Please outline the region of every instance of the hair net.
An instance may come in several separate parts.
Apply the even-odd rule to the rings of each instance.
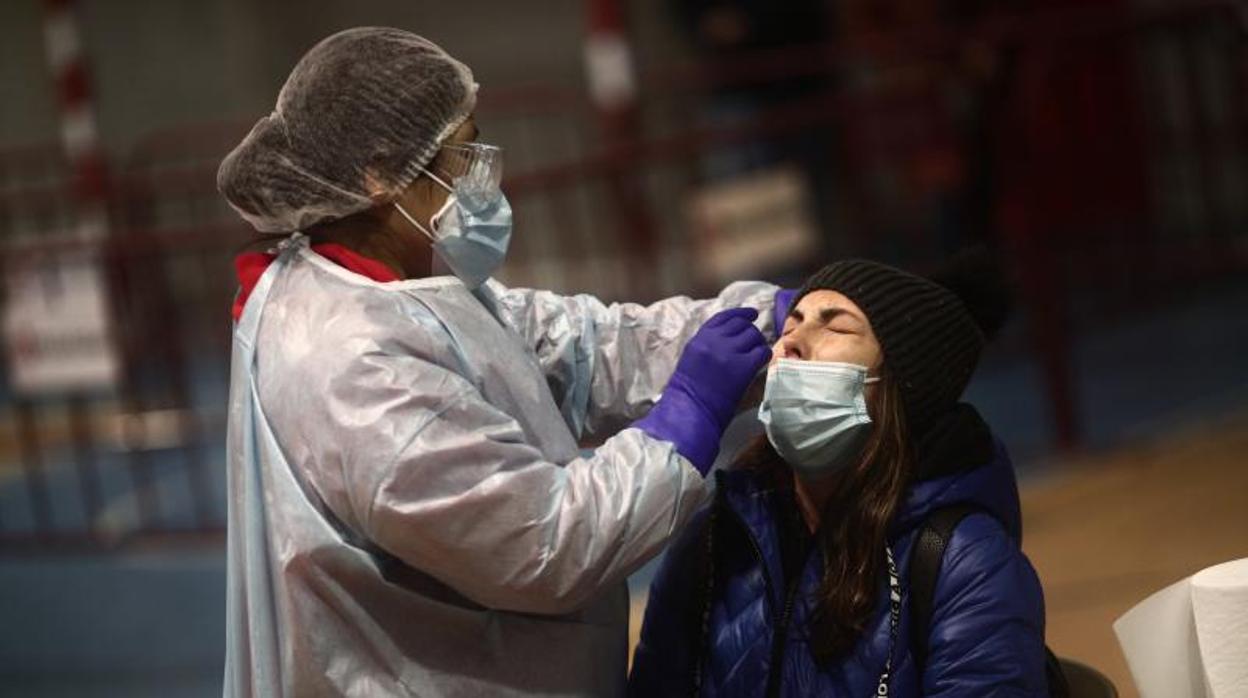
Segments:
[[[233,208],[260,232],[293,232],[323,221],[341,218],[398,196],[435,156],[442,142],[460,126],[474,109],[477,86],[469,69],[428,40],[408,32],[389,28],[355,28],[335,34],[318,43],[298,62],[279,94],[275,110],[257,123],[239,145],[223,160],[217,175],[218,187]]]

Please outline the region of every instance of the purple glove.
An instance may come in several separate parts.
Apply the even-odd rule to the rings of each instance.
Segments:
[[[720,438],[744,392],[758,372],[770,359],[771,351],[761,333],[752,323],[759,313],[753,308],[735,308],[722,311],[710,318],[686,345],[673,374],[659,401],[648,414],[633,425],[657,439],[668,441],[704,475],[710,468],[718,452]]]
[[[774,299],[774,308],[773,312],[775,337],[778,339],[782,334],[786,318],[799,289],[781,289],[776,292]]]

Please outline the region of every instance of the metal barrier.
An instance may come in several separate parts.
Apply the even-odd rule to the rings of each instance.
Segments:
[[[691,233],[683,213],[689,193],[707,181],[745,171],[716,164],[726,155],[756,163],[794,162],[810,181],[824,251],[786,271],[798,275],[831,256],[862,253],[922,267],[963,242],[981,240],[1001,248],[1020,282],[1028,332],[1015,338],[1015,350],[1032,352],[1043,366],[1060,446],[1078,442],[1066,339],[1068,329],[1140,312],[1194,280],[1220,278],[1248,270],[1248,211],[1242,193],[1248,180],[1244,96],[1248,66],[1243,27],[1233,3],[1201,3],[1144,15],[1090,12],[999,18],[971,28],[932,28],[645,72],[632,132],[603,136],[589,101],[576,90],[530,86],[484,94],[478,115],[487,138],[508,148],[507,191],[517,211],[517,232],[504,281],[634,300],[713,289],[693,271],[708,242]],[[119,373],[109,389],[38,395],[4,392],[0,442],[0,551],[107,545],[137,539],[219,535],[224,525],[224,433],[233,255],[250,234],[215,191],[215,166],[248,129],[246,124],[210,124],[151,135],[115,166],[109,200],[113,234],[101,243],[45,235],[71,229],[75,218],[68,176],[53,146],[0,154],[0,265],[6,279],[49,260],[85,258],[103,272]],[[715,99],[786,79],[801,83],[781,100],[761,99],[721,119]],[[941,69],[968,47],[992,52],[998,73],[973,80]],[[971,100],[970,118],[956,106],[958,96]],[[909,82],[898,77],[917,72],[936,77]]]

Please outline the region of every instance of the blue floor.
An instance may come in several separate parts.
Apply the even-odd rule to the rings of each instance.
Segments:
[[[0,556],[0,696],[219,696],[224,632],[224,559],[220,546],[107,555]],[[1248,406],[1248,285],[1233,286],[1082,337],[1073,350],[1079,412],[1086,447],[1103,449]],[[1024,356],[988,353],[967,395],[1015,454],[1023,482],[1043,472],[1053,436],[1037,367]],[[152,481],[161,494],[160,520],[172,526],[192,525],[186,453],[173,450],[152,454]],[[137,525],[137,508],[129,484],[131,460],[115,453],[101,457],[107,522],[121,534]],[[68,452],[50,456],[49,481],[57,527],[72,528],[84,523]],[[0,481],[0,519],[5,530],[21,530],[32,524],[21,480]],[[224,513],[223,438],[205,450],[217,517]],[[643,590],[653,570],[653,563],[629,580],[635,591]],[[224,395],[216,385],[201,390],[205,400],[223,400]],[[751,430],[749,424],[737,424],[738,436]]]
[[[29,558],[0,558],[0,616],[4,630],[0,634],[0,696],[219,696],[221,691],[225,593],[225,564],[220,545],[201,549],[93,556],[88,555]]]

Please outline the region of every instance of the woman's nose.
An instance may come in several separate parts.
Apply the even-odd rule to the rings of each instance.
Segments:
[[[804,359],[806,353],[799,339],[795,332],[780,340],[779,353],[780,358],[797,359]]]

